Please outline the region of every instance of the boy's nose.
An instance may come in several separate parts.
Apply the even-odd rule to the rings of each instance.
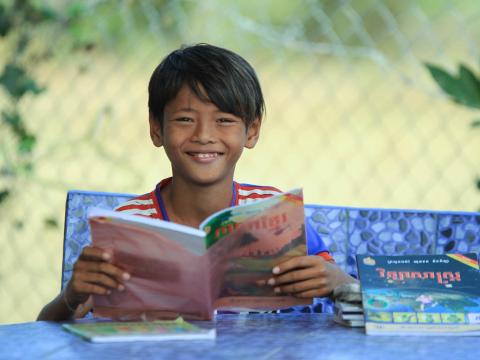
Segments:
[[[213,126],[206,121],[198,121],[195,125],[195,127],[194,132],[192,136],[192,140],[193,142],[197,142],[202,144],[213,143],[214,141],[214,130]]]

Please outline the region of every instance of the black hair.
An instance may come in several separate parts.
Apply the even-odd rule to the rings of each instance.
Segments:
[[[148,105],[150,114],[163,126],[163,114],[166,104],[176,97],[181,87],[185,84],[202,100],[211,102],[224,112],[230,113],[243,119],[247,128],[257,118],[262,119],[265,109],[265,105],[260,85],[255,72],[251,65],[239,55],[229,50],[203,43],[191,46],[183,46],[166,56],[156,68],[151,76],[148,88],[149,94]]]

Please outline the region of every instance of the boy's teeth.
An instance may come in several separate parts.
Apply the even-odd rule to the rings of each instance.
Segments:
[[[212,158],[217,156],[219,154],[215,153],[192,153],[193,156],[201,158]]]

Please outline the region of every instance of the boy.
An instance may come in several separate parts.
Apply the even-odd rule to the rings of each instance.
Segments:
[[[224,208],[271,196],[281,192],[274,187],[239,184],[233,181],[235,166],[244,148],[251,149],[257,144],[264,110],[264,102],[259,82],[253,69],[242,57],[228,50],[205,44],[200,44],[175,50],[163,60],[155,70],[149,82],[149,119],[151,140],[156,147],[163,147],[171,163],[172,177],[161,181],[153,191],[122,204],[117,210],[197,227],[206,217]],[[91,308],[90,295],[94,294],[105,295],[116,289],[123,291],[130,275],[110,262],[109,255],[98,248],[86,247],[75,264],[72,278],[62,293],[44,307],[39,315],[38,320],[61,320],[82,316]],[[307,227],[308,251],[315,256],[306,256],[290,259],[272,269],[272,277],[266,282],[279,294],[285,293],[304,298],[328,296],[336,286],[355,281],[336,266],[322,241]]]

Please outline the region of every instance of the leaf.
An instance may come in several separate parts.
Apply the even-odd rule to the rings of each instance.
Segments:
[[[2,114],[3,121],[9,126],[18,139],[18,149],[19,153],[24,154],[32,152],[33,149],[36,143],[36,137],[28,132],[25,126],[21,117],[18,113],[14,112],[10,113],[3,111]]]
[[[2,85],[12,97],[18,100],[28,92],[35,94],[39,94],[46,89],[39,87],[32,77],[31,78],[24,68],[15,64],[10,63],[6,65],[3,72],[0,76],[0,85]]]
[[[444,92],[450,96],[452,100],[465,106],[475,108],[480,108],[480,81],[475,76],[472,71],[467,68],[463,65],[460,65],[458,78],[437,66],[428,63],[424,63],[433,78]]]
[[[2,111],[2,118],[5,123],[11,128],[14,133],[18,135],[19,133],[23,131],[23,126],[22,121],[20,115],[16,112],[8,112]]]
[[[34,166],[32,162],[26,162],[20,166],[21,171],[26,174],[31,174],[33,172]]]
[[[30,153],[31,153],[36,143],[36,137],[33,135],[29,134],[25,134],[20,140],[18,146],[18,151],[23,154]]]
[[[24,227],[24,222],[20,220],[15,220],[13,223],[14,226],[16,230],[22,230]]]
[[[9,126],[12,131],[20,140],[27,135],[27,131],[26,130],[22,119],[20,115],[16,112],[15,111],[10,113],[3,111],[2,114],[3,121]]]
[[[473,120],[471,124],[470,124],[472,128],[475,128],[480,127],[480,119],[475,119],[477,120]]]
[[[57,220],[53,217],[46,217],[44,220],[44,225],[48,228],[59,228],[59,225]]]
[[[463,101],[464,105],[475,108],[480,108],[480,81],[476,77],[473,72],[464,65],[460,63],[459,70],[459,79],[464,91],[463,92]]]
[[[462,90],[457,81],[454,77],[442,69],[432,64],[427,63],[425,64],[431,75],[444,92],[453,97],[458,93],[460,93]]]
[[[0,37],[3,37],[7,35],[12,27],[12,21],[10,15],[5,8],[3,4],[0,4]]]
[[[17,42],[16,53],[18,55],[22,54],[26,49],[29,43],[30,39],[28,35],[26,34],[21,34],[21,35]]]
[[[4,190],[0,190],[0,204],[6,200],[10,195],[10,191],[6,189],[2,189]]]
[[[51,7],[47,6],[39,6],[36,4],[27,3],[24,3],[22,8],[24,16],[24,21],[36,25],[45,22],[56,20],[58,17],[57,13]]]
[[[477,178],[476,182],[476,186],[479,191],[480,189],[480,178]]]
[[[85,15],[87,7],[83,1],[75,1],[68,6],[66,10],[66,14],[69,19],[75,19],[80,18],[84,13]]]

